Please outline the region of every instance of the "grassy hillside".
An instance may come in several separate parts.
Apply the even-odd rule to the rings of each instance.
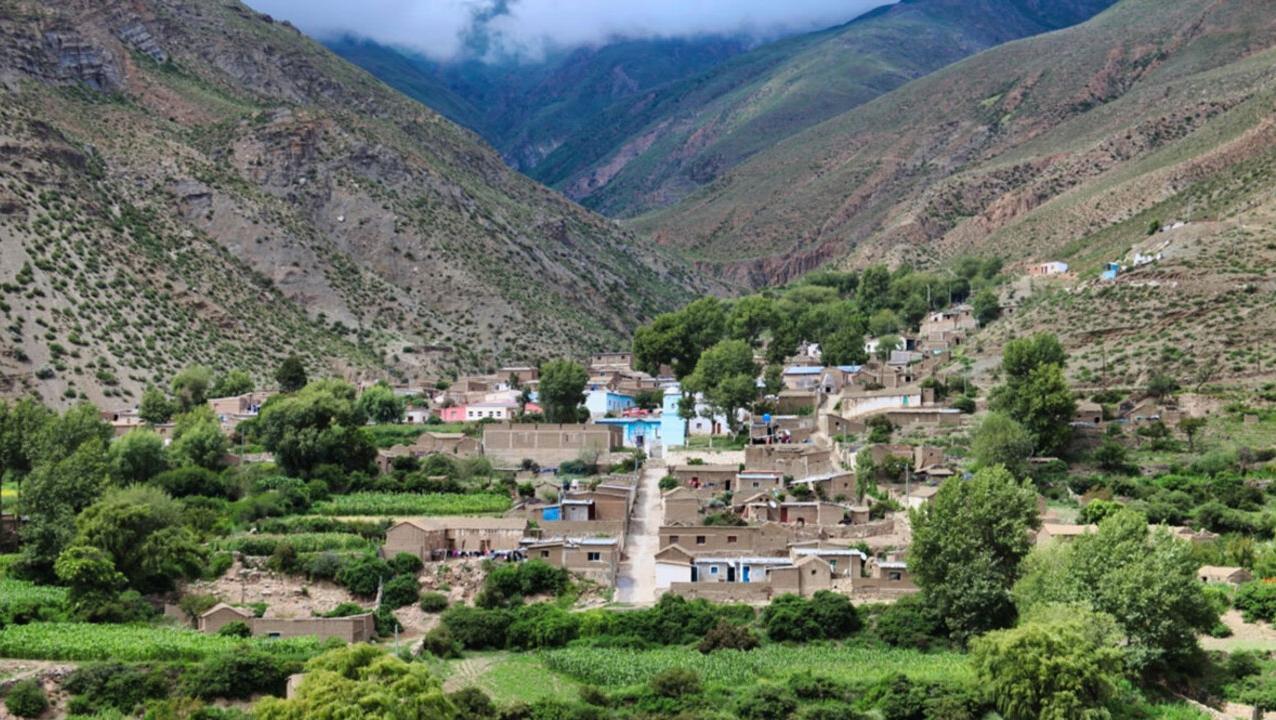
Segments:
[[[591,126],[591,132],[568,138],[552,153],[529,173],[604,214],[624,217],[671,204],[780,141],[960,59],[1001,43],[1080,22],[1109,5],[1112,0],[1074,0],[1046,3],[1016,0],[912,0],[876,10],[840,28],[780,41],[735,58],[699,76],[677,82],[609,107]]]
[[[1113,284],[1092,284],[1037,296],[1006,326],[1010,334],[1041,326],[1068,334],[1073,345],[1089,345],[1088,371],[1097,374],[1103,349],[1137,357],[1121,375],[1133,382],[1150,368],[1165,364],[1190,375],[1180,354],[1196,355],[1195,362],[1249,373],[1271,361],[1263,349],[1235,347],[1271,321],[1273,217],[1272,68],[1276,60],[1276,8],[1256,0],[1220,3],[1203,0],[1126,0],[1085,25],[990,50],[821,124],[759,155],[683,204],[643,219],[638,225],[730,278],[757,283],[782,281],[823,263],[854,264],[877,260],[926,265],[972,251],[1016,261],[1069,260],[1083,281],[1093,280],[1103,262],[1132,259],[1131,248],[1163,253],[1164,259]],[[1187,227],[1148,237],[1151,223],[1187,222]]]
[[[264,379],[288,352],[350,376],[389,369],[405,378],[428,379],[453,368],[597,349],[624,342],[634,322],[685,297],[693,277],[611,224],[512,171],[475,136],[393,91],[292,29],[233,2],[211,5],[183,0],[8,2],[0,19],[0,68],[4,68],[0,128],[7,172],[0,174],[0,274],[7,337],[0,365],[7,394],[33,390],[50,401],[84,396],[109,405],[128,403],[146,381],[163,381],[188,362],[246,368]]]

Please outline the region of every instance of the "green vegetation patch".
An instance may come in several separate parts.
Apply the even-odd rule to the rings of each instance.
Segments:
[[[0,628],[0,656],[18,659],[70,661],[95,661],[140,662],[170,660],[198,660],[256,647],[276,656],[305,658],[318,654],[325,646],[313,638],[277,640],[248,640],[200,633],[196,631],[138,625],[122,625],[79,623],[34,623]]]
[[[427,495],[396,493],[354,493],[318,503],[311,509],[314,514],[336,516],[429,515],[495,514],[504,512],[512,506],[508,496],[493,494],[431,494]]]

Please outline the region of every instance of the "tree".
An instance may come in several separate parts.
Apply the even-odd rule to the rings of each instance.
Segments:
[[[749,295],[734,303],[729,312],[727,322],[728,331],[731,338],[745,341],[752,347],[757,347],[764,332],[771,328],[776,323],[776,312],[773,302],[767,297],[760,295]]]
[[[52,411],[30,398],[24,398],[11,405],[0,401],[0,477],[10,476],[20,484],[27,474],[31,472],[38,450],[38,440],[44,433],[45,427],[57,419]]]
[[[379,383],[363,391],[358,400],[358,407],[372,421],[380,423],[396,423],[401,421],[405,407],[403,399],[396,396],[391,388],[386,383]]]
[[[43,579],[52,578],[54,562],[73,537],[75,516],[98,498],[107,483],[109,466],[105,441],[100,437],[89,437],[60,459],[50,459],[39,464],[29,477],[20,496],[21,511],[31,519],[21,526],[23,544],[20,565],[26,574]],[[61,418],[50,425],[63,426]]]
[[[1207,422],[1205,418],[1184,416],[1178,424],[1179,430],[1184,433],[1188,440],[1189,448],[1189,452],[1195,452],[1195,439],[1206,426]]]
[[[560,359],[547,362],[541,367],[539,388],[540,402],[547,421],[554,423],[573,423],[579,420],[579,408],[585,401],[585,390],[588,380],[588,376],[584,368],[570,360]]]
[[[210,392],[210,396],[217,398],[238,396],[253,392],[255,388],[255,384],[251,376],[245,371],[238,369],[234,369],[217,379]]]
[[[151,425],[158,425],[167,423],[176,412],[174,404],[163,391],[149,384],[143,393],[139,407],[139,417]]]
[[[456,720],[458,715],[455,707],[443,693],[441,684],[431,674],[427,665],[418,662],[410,663],[371,646],[359,644],[330,651],[306,663],[304,678],[293,695],[288,700],[267,696],[254,707],[254,716],[259,720],[307,720],[311,718],[393,718],[397,720]]]
[[[821,345],[821,354],[822,360],[826,366],[837,366],[862,364],[868,359],[865,350],[864,336],[848,326],[828,336]]]
[[[1114,618],[1126,638],[1125,654],[1130,668],[1144,673],[1185,666],[1198,651],[1197,635],[1210,629],[1218,621],[1218,613],[1207,598],[1196,574],[1199,565],[1188,542],[1176,539],[1164,528],[1149,529],[1146,517],[1129,509],[1108,515],[1099,525],[1097,532],[1079,537],[1068,543],[1042,547],[1034,551],[1025,564],[1024,577],[1014,586],[1014,599],[1021,612],[1029,612],[1041,606],[1063,603],[1082,604]]]
[[[1028,338],[1012,340],[1004,347],[1002,365],[1005,382],[991,392],[990,409],[1005,413],[1025,427],[1032,434],[1037,453],[1052,453],[1063,449],[1071,438],[1071,422],[1075,414],[1076,402],[1063,374],[1066,356],[1055,335],[1044,333]]]
[[[875,265],[867,268],[862,272],[857,291],[857,301],[860,308],[866,313],[871,313],[884,306],[888,302],[891,282],[891,277],[889,269],[883,265]]]
[[[1122,676],[1122,655],[1118,648],[1119,634],[1111,617],[1064,606],[1025,620],[1016,628],[992,632],[973,641],[971,655],[978,679],[1005,720],[1036,720],[1043,718],[1062,720],[1105,720],[1110,717],[1106,707],[1113,699]]]
[[[5,708],[16,717],[27,718],[35,718],[43,715],[49,706],[47,697],[41,685],[34,680],[28,679],[16,683],[10,688],[5,696]]]
[[[959,641],[988,630],[1010,625],[1016,613],[1009,591],[1019,576],[1019,562],[1030,550],[1028,531],[1039,527],[1035,492],[1002,467],[981,468],[969,481],[952,479],[943,484],[931,503],[912,513],[913,541],[909,559],[910,569],[926,596],[943,618],[952,636]]]
[[[764,370],[763,375],[764,391],[766,395],[773,396],[777,396],[783,389],[783,368],[777,364],[768,364]]]
[[[1148,395],[1159,400],[1171,396],[1181,388],[1178,381],[1172,376],[1162,371],[1154,371],[1149,377],[1147,384],[1146,391]]]
[[[168,460],[163,440],[158,434],[153,431],[139,428],[131,431],[112,443],[109,449],[110,475],[118,485],[144,483],[168,469]]]
[[[754,362],[752,349],[745,342],[738,340],[725,340],[716,344],[701,355],[695,371],[684,383],[685,387],[692,392],[703,392],[707,401],[725,415],[733,433],[738,427],[738,409],[752,403],[757,396],[756,378],[757,368]]]
[[[299,357],[291,355],[280,364],[276,371],[275,378],[281,392],[288,393],[297,392],[307,385],[308,381],[305,367]]]
[[[127,580],[116,568],[110,555],[102,549],[87,545],[77,545],[68,548],[59,555],[55,567],[58,579],[68,586],[68,598],[72,611],[77,617],[87,620],[99,619],[107,607],[114,602],[118,595],[127,585]]]
[[[193,465],[211,470],[220,470],[224,465],[224,459],[228,449],[228,441],[217,420],[207,406],[201,406],[177,418],[170,450],[173,459],[179,464]]]
[[[198,365],[193,365],[184,369],[173,378],[170,388],[179,406],[183,411],[187,411],[206,402],[208,394],[213,382],[213,373],[209,368]]]
[[[991,288],[984,288],[975,294],[972,303],[974,316],[981,326],[1000,318],[1001,309],[997,295]]]
[[[181,524],[182,506],[156,487],[140,485],[121,489],[109,490],[100,500],[84,510],[76,520],[75,546],[87,546],[101,550],[111,559],[113,567],[121,573],[130,587],[143,592],[165,591],[171,589],[180,578],[198,577],[204,565],[205,553],[195,535]]]
[[[895,335],[886,335],[879,338],[875,354],[878,359],[884,362],[890,359],[892,352],[898,349],[901,344],[901,340],[899,336]]]
[[[1028,461],[1032,454],[1034,443],[1032,435],[1017,422],[1005,414],[993,412],[987,415],[975,429],[972,439],[972,453],[977,467],[1003,466],[1018,478],[1028,477]]]
[[[301,390],[289,395],[276,396],[265,404],[255,423],[256,436],[269,452],[274,453],[276,461],[287,475],[306,477],[318,466],[331,465],[341,468],[346,472],[366,471],[376,458],[376,449],[365,427],[366,417],[355,404],[355,389],[347,383],[335,380],[324,380],[311,383]]]

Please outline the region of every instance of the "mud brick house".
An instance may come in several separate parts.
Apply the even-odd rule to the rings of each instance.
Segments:
[[[385,557],[391,558],[400,553],[413,554],[425,561],[444,560],[455,552],[470,552],[485,553],[517,549],[527,531],[527,520],[523,518],[473,517],[432,517],[408,519],[398,522],[388,530],[382,552]]]
[[[528,560],[540,560],[555,567],[561,568],[608,586],[614,585],[621,554],[620,541],[614,537],[560,538],[538,539],[524,544],[523,549]]]
[[[791,445],[776,445],[752,445],[745,448],[745,467],[750,471],[769,471],[789,476],[797,480],[814,476],[831,474],[838,470],[833,461],[831,449],[819,447],[811,444]]]
[[[484,453],[496,463],[506,466],[517,466],[524,460],[531,460],[542,466],[554,467],[564,462],[577,459],[584,451],[605,454],[623,448],[623,432],[622,428],[595,424],[490,424],[484,428],[482,448]]]
[[[368,642],[376,637],[375,624],[372,612],[340,618],[258,618],[249,610],[220,603],[201,614],[197,621],[198,631],[208,634],[214,634],[223,627],[234,622],[241,622],[248,626],[254,636],[273,638],[316,637],[320,639],[336,638],[347,643]]]
[[[740,469],[737,465],[719,464],[701,464],[697,465],[675,465],[670,470],[668,474],[678,479],[681,486],[694,491],[703,490],[713,493],[719,493],[729,490]]]

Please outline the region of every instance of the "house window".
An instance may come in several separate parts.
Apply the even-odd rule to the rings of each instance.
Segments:
[[[829,563],[831,569],[835,571],[837,566],[837,560],[835,559],[831,559],[827,562]]]
[[[752,482],[752,487],[755,489],[759,488],[760,486],[759,482],[755,480],[755,481]]]
[[[713,575],[717,575],[718,573],[718,566],[714,565],[715,566],[710,566],[710,574]]]
[[[697,545],[702,545],[706,544],[706,536],[696,536],[695,543]]]
[[[891,581],[902,581],[902,573],[898,571],[892,571],[888,573],[888,579]]]
[[[728,535],[726,541],[729,544],[735,544],[738,538],[734,535]]]
[[[676,535],[669,536],[669,540],[668,544],[676,544],[680,541],[680,536]]]
[[[541,553],[541,557],[544,558],[548,558],[550,554],[548,550],[542,550]]]
[[[587,561],[592,562],[601,562],[601,552],[588,552],[587,555]]]

